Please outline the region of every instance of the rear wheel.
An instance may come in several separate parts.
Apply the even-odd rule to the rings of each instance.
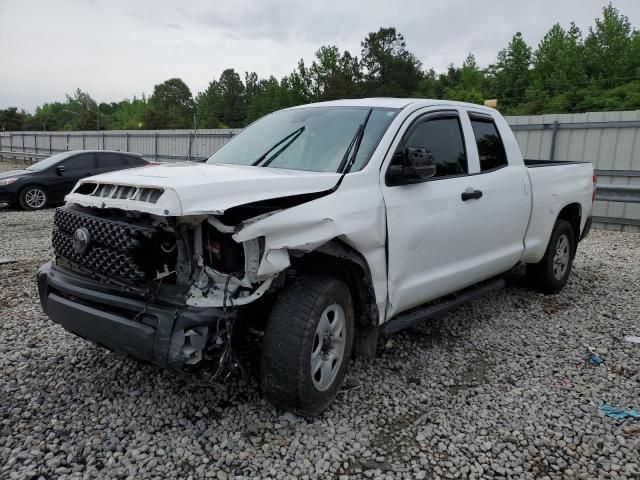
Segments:
[[[550,294],[557,293],[562,290],[567,281],[570,274],[576,247],[573,228],[568,221],[559,219],[556,223],[552,231],[551,237],[544,256],[537,264],[527,264],[527,275],[534,288],[541,292]]]
[[[43,187],[31,185],[24,188],[20,193],[19,198],[19,202],[22,208],[26,210],[39,210],[46,207],[49,199],[47,192]]]
[[[275,405],[308,416],[316,415],[328,407],[337,394],[346,374],[353,344],[354,317],[352,301],[349,290],[345,283],[335,278],[321,275],[306,278],[282,292],[275,303],[265,330],[261,367],[261,383],[264,394]]]

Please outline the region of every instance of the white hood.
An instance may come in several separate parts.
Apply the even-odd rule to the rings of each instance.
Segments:
[[[323,173],[239,165],[194,163],[181,163],[139,168],[108,173],[83,179],[79,184],[90,183],[157,188],[165,190],[156,203],[152,203],[129,199],[121,199],[80,194],[73,192],[66,196],[66,202],[87,206],[141,211],[166,216],[178,216],[204,214],[220,214],[232,207],[263,200],[327,190],[335,186],[340,177],[340,173]]]

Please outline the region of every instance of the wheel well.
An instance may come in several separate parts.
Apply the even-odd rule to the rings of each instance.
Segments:
[[[580,204],[576,203],[572,203],[564,207],[560,212],[557,219],[562,219],[568,221],[571,225],[573,229],[574,233],[574,246],[578,244],[580,237],[581,213],[581,208]]]
[[[291,260],[292,268],[295,273],[311,272],[328,274],[343,280],[348,286],[354,304],[356,353],[368,357],[372,356],[375,352],[379,320],[379,313],[377,308],[371,273],[367,263],[357,251],[340,240],[335,239],[310,252],[297,256],[292,252]]]

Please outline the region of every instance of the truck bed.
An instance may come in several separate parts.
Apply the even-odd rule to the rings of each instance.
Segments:
[[[534,263],[540,260],[544,254],[556,217],[565,206],[572,204],[578,204],[581,218],[580,231],[583,229],[591,209],[593,189],[593,166],[590,162],[531,160],[527,159],[523,161],[528,170],[532,196],[532,204],[530,220],[524,243],[525,247],[522,262]],[[555,167],[553,168],[538,168],[540,167]]]

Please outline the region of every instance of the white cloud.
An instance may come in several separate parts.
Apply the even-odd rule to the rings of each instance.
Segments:
[[[15,106],[32,110],[44,101],[64,100],[64,94],[80,87],[99,101],[111,101],[152,92],[154,85],[174,75],[185,80],[194,94],[202,90],[228,66],[242,73],[256,70],[260,76],[275,75],[279,77],[290,72],[301,57],[309,60],[320,45],[333,44],[359,55],[361,41],[367,33],[383,26],[394,26],[405,35],[408,48],[418,56],[426,67],[444,70],[449,63],[459,64],[469,52],[474,53],[482,66],[493,62],[497,51],[505,46],[516,31],[522,31],[526,40],[534,47],[553,23],[567,24],[573,19],[584,31],[607,3],[601,0],[539,0],[532,2],[505,0],[397,0],[319,1],[273,0],[233,2],[146,0],[135,1],[111,0],[71,1],[0,0],[0,44],[2,48],[0,75],[0,108]],[[636,0],[618,0],[613,2],[636,26],[640,21],[640,3]]]

